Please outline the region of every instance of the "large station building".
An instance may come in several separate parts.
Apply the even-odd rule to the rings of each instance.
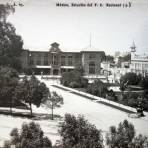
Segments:
[[[63,52],[60,48],[58,43],[54,42],[55,43],[52,43],[50,48],[49,51],[34,51],[24,50],[22,53],[21,59],[23,68],[30,68],[37,74],[42,74],[40,73],[51,75],[60,75],[64,72],[73,70],[78,66],[82,66],[82,67],[84,71],[84,75],[99,75],[101,70],[101,62],[105,56],[105,54],[103,51],[91,50],[90,48],[82,51],[80,52]]]

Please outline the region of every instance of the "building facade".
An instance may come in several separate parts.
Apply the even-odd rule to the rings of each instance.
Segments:
[[[144,76],[148,74],[148,55],[143,54],[145,55],[137,55],[136,52],[136,47],[134,43],[133,44],[131,47],[131,67],[130,65],[131,72],[133,72],[137,74],[142,74],[140,75]]]
[[[73,70],[77,67],[82,67],[84,72],[84,75],[99,75],[101,70],[101,62],[105,56],[105,53],[102,51],[88,51],[87,49],[83,51],[79,52],[65,52],[61,51],[61,50],[58,43],[57,44],[56,42],[51,44],[51,49],[50,47],[49,51],[34,51],[24,50],[21,57],[22,65],[24,69],[30,68],[37,74],[42,74],[40,73],[51,75],[60,75],[64,72]]]

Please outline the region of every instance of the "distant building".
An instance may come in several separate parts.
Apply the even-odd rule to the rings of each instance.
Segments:
[[[116,64],[123,63],[123,62],[127,62],[129,61],[125,61],[123,60],[121,61],[122,58],[130,54],[130,52],[123,52],[121,53],[120,51],[116,51],[114,56],[114,60]],[[121,66],[122,66],[122,65],[121,64]]]
[[[115,55],[115,63],[113,66],[111,62],[105,61],[104,60],[101,64],[102,72],[102,74],[108,78],[109,82],[114,82],[118,81],[119,82],[122,75],[125,75],[126,73],[133,72],[137,74],[142,74],[140,75],[144,76],[148,74],[148,55],[144,54],[145,55],[137,55],[136,52],[136,47],[134,41],[131,47],[131,52],[126,52],[121,54],[121,52],[116,52]],[[126,61],[127,60],[122,61],[121,59],[120,64],[120,65],[118,64],[119,60],[119,57],[123,57],[130,54],[131,54],[131,58],[130,59]]]
[[[111,63],[108,61],[104,61],[101,63],[101,67],[102,71],[101,69],[101,74],[107,77],[107,76],[111,75]]]
[[[128,67],[129,63],[124,62],[122,67],[118,67],[115,63],[114,65],[109,62],[102,62],[101,65],[102,70],[102,74],[108,78],[108,82],[112,83],[117,82],[119,82],[122,75],[124,75],[129,72],[131,72],[130,68]],[[126,65],[128,66],[125,66]]]
[[[45,74],[54,75],[61,75],[61,73],[75,69],[77,67],[82,66],[82,67],[84,71],[84,75],[99,75],[101,70],[101,62],[104,57],[105,57],[105,53],[102,51],[95,51],[89,48],[85,49],[84,51],[78,52],[64,52],[59,48],[59,44],[55,42],[51,44],[51,49],[50,47],[49,51],[34,51],[24,50],[21,57],[22,65],[24,69],[30,68],[37,74],[41,74],[41,73]]]
[[[140,74],[144,76],[148,74],[148,55],[143,54],[145,55],[137,55],[136,52],[136,47],[134,41],[133,44],[131,47],[131,68],[130,66],[131,72],[137,73],[135,74]]]
[[[119,59],[120,55],[121,57],[121,52],[120,51],[116,51],[114,57],[115,64],[116,63],[118,63]]]

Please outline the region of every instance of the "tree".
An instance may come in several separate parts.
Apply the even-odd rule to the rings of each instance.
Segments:
[[[83,71],[81,67],[77,67],[76,69],[70,72],[66,72],[62,74],[61,83],[62,84],[65,86],[71,87],[74,88],[87,87],[88,81],[87,79],[83,78],[82,73],[83,75]]]
[[[126,89],[127,87],[128,89],[128,85],[139,85],[142,79],[142,76],[140,75],[136,75],[138,74],[130,72],[128,73],[124,74],[126,75],[121,76],[120,81],[120,89],[122,93],[122,95],[121,93],[122,97],[123,99],[124,92]]]
[[[14,7],[12,5],[6,4],[7,5],[0,4],[0,21],[6,21],[7,16],[11,13],[15,11]]]
[[[9,141],[5,141],[3,148],[11,148],[11,145],[14,145],[15,147],[16,148],[52,148],[52,144],[50,140],[46,137],[45,137],[43,132],[39,125],[33,122],[32,122],[28,124],[25,123],[23,124],[21,129],[20,131],[16,128],[13,129],[10,134],[11,138]]]
[[[58,107],[62,107],[60,106],[63,105],[63,97],[59,95],[58,95],[56,91],[53,91],[51,94],[51,96],[50,94],[46,103],[49,108],[51,108],[51,111],[52,115],[51,113],[52,117],[52,121],[54,118],[53,114],[54,116],[53,111],[53,110]]]
[[[120,79],[120,87],[122,100],[124,96],[124,92],[127,87],[128,80],[127,82],[125,82]]]
[[[138,105],[139,100],[138,102],[138,100],[139,94],[134,92],[129,92],[123,95],[123,99],[122,100],[123,104],[133,107],[137,107]]]
[[[47,88],[45,84],[40,82],[33,74],[29,79],[26,75],[24,78],[22,82],[20,82],[17,93],[17,95],[21,97],[21,99],[25,101],[25,102],[29,104],[30,112],[31,116],[33,115],[32,106],[32,104],[36,105],[38,108],[40,105],[40,104],[45,102],[48,97],[48,96],[50,93],[49,89]]]
[[[142,76],[140,75],[135,74],[137,73],[130,72],[128,73],[124,74],[126,75],[121,76],[120,82],[121,86],[120,87],[122,87],[122,85],[126,85],[124,84],[129,85],[138,85],[140,82],[142,78]]]
[[[105,61],[111,62],[114,63],[114,57],[110,55],[106,55],[105,57]]]
[[[83,76],[84,70],[82,65],[80,64],[76,64],[75,67],[74,72],[79,72],[81,76]]]
[[[13,105],[17,102],[17,99],[15,97],[15,89],[18,84],[18,75],[17,71],[12,68],[8,67],[0,67],[0,104],[3,106],[9,106],[10,108],[10,113],[12,113],[12,109]]]
[[[123,56],[119,56],[118,61],[118,67],[121,67],[121,63],[124,62],[130,62],[131,60],[131,54],[130,53]]]
[[[128,148],[128,147],[132,142],[133,139],[135,135],[135,130],[133,124],[130,123],[126,120],[122,121],[124,122],[119,123],[118,128],[114,127],[116,126],[111,126],[109,132],[108,134],[107,132],[106,139],[106,144],[110,147],[108,148],[113,148],[117,147],[122,148]]]
[[[107,92],[108,92],[107,87],[101,80],[98,79],[93,82],[94,83],[89,84],[87,88],[87,92],[100,97],[105,97]]]
[[[23,46],[23,42],[21,36],[20,36],[16,34],[16,30],[14,26],[11,23],[7,22],[7,16],[12,12],[14,12],[14,7],[11,6],[7,4],[8,5],[2,5],[1,3],[0,8],[0,65],[3,65],[10,66],[18,70],[20,70],[21,66],[19,58],[22,51]]]
[[[136,136],[133,140],[133,141],[129,146],[129,148],[147,148],[148,146],[148,137],[144,136],[140,134],[141,135]]]
[[[143,78],[142,79],[140,83],[141,86],[146,90],[148,90],[148,76],[146,76]]]
[[[119,60],[121,62],[129,62],[131,59],[131,54],[129,53],[130,54],[126,54],[126,55],[121,57],[120,55]]]
[[[107,99],[114,101],[118,101],[118,99],[114,91],[111,89],[112,90],[108,90],[108,92],[106,96]]]
[[[66,114],[64,118],[64,122],[61,124],[59,132],[62,138],[62,144],[64,148],[103,148],[103,140],[102,135],[100,130],[96,129],[96,127],[88,122],[88,121],[83,118],[85,117],[79,116],[76,118],[75,116],[68,114]]]

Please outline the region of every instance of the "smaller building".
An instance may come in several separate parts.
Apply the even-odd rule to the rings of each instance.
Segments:
[[[134,41],[133,44],[131,47],[131,67],[130,65],[131,72],[133,72],[137,74],[141,74],[142,76],[146,76],[148,73],[148,55],[144,54],[145,55],[137,55],[136,52],[136,47]]]

